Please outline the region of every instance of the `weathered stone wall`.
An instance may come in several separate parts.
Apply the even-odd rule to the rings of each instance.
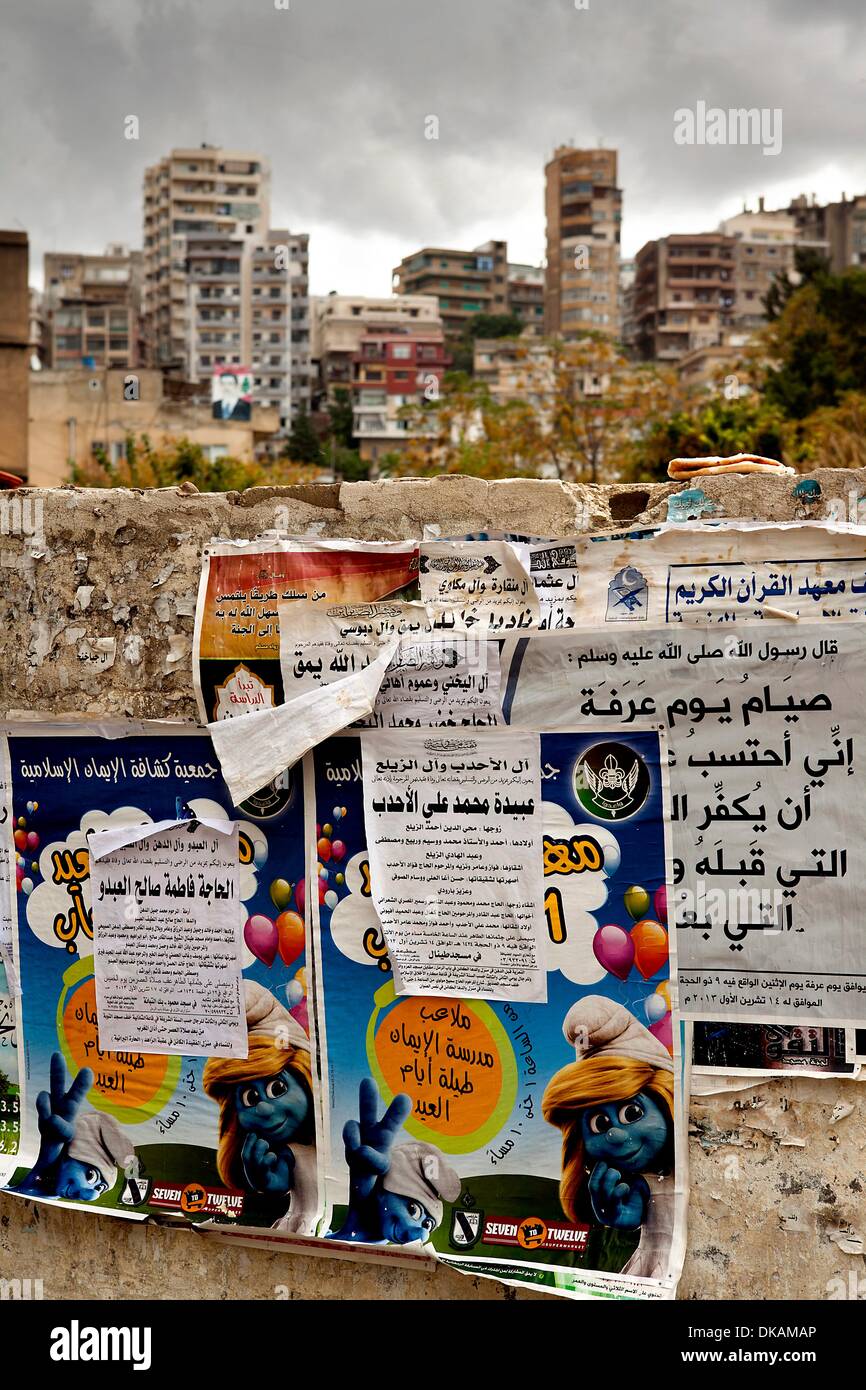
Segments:
[[[550,537],[664,521],[672,485],[589,487],[525,481],[494,482],[449,477],[437,480],[253,490],[224,496],[174,490],[141,492],[64,489],[21,493],[19,512],[0,507],[0,710],[9,713],[195,718],[190,675],[194,608],[202,547],[214,536],[244,538],[270,528],[373,540],[419,536],[424,523],[437,523],[445,534],[481,529],[514,530]],[[681,1297],[704,1299],[866,1297],[866,1256],[858,1254],[850,1232],[866,1236],[866,1112],[859,1083],[785,1079],[732,1094],[693,1099],[691,1106],[689,1240]],[[43,1280],[45,1298],[274,1298],[389,1298],[542,1298],[440,1269],[424,1272],[237,1246],[194,1235],[71,1212],[0,1196],[0,1276]],[[822,488],[819,500],[806,503],[794,498],[791,478],[703,479],[700,484],[720,515],[794,521],[828,515],[855,521],[857,502],[866,492],[866,472],[826,471],[812,475]],[[103,638],[116,639],[114,664],[98,673],[78,653]],[[18,519],[27,534],[8,534]]]

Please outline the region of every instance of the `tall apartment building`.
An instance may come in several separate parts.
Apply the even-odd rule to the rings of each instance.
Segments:
[[[354,362],[363,338],[377,334],[442,341],[443,327],[436,296],[429,295],[400,295],[381,298],[332,294],[325,296],[314,296],[311,301],[311,348],[314,404],[318,405],[333,399],[337,388],[351,390],[354,379]]]
[[[797,240],[796,220],[790,213],[765,211],[762,197],[757,211],[744,211],[720,223],[720,232],[734,239],[734,329],[749,333],[761,327],[766,320],[764,300],[776,276],[785,275],[794,268],[794,253]]]
[[[441,318],[446,338],[454,340],[459,338],[468,322],[479,313],[496,315],[508,313],[508,274],[507,243],[503,241],[489,241],[469,251],[430,247],[426,247],[404,258],[393,272],[393,288],[398,295],[435,295],[438,299]]]
[[[675,234],[646,244],[637,255],[633,308],[635,346],[639,355],[647,360],[674,361],[696,348],[721,342],[726,331],[735,325],[735,238],[719,232],[692,235]]]
[[[589,331],[599,331],[618,338],[620,331],[619,298],[619,253],[623,195],[617,184],[617,151],[604,149],[584,150],[561,145],[546,166],[545,204],[547,252],[545,286],[545,334],[570,341]]]
[[[56,370],[86,367],[130,369],[140,365],[142,253],[119,244],[109,244],[103,254],[49,252],[44,255],[44,291],[41,309],[45,365]]]
[[[354,433],[358,439],[361,458],[375,463],[383,454],[401,450],[413,435],[412,422],[402,415],[403,407],[435,398],[450,360],[441,336],[412,336],[387,332],[362,336],[358,351],[353,356],[353,379]]]
[[[544,268],[520,263],[507,263],[507,311],[519,318],[522,325],[522,331],[534,335],[541,335],[544,325],[544,293],[545,275]]]
[[[309,402],[310,382],[308,264],[308,236],[269,228],[269,166],[257,155],[206,147],[176,150],[144,174],[144,320],[148,362],[206,385],[218,366],[242,366],[252,369],[254,403],[279,410],[284,429],[301,403]]]
[[[28,284],[29,243],[27,233],[15,230],[0,230],[0,474],[10,474],[19,479],[27,478],[28,458],[28,402],[30,342],[30,322]],[[5,486],[7,480],[0,476],[0,486]]]

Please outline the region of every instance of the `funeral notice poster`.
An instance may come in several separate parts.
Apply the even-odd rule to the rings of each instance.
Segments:
[[[223,830],[191,819],[150,833],[150,827],[142,826],[142,837],[115,849],[97,845],[113,831],[95,832],[90,838],[97,1018],[101,1048],[138,1049],[154,1054],[241,1057],[248,1055],[242,979],[242,924],[240,915],[238,826],[225,822]]]
[[[574,719],[630,727],[636,719],[658,720],[667,729],[670,749],[674,861],[672,895],[679,945],[679,990],[684,1018],[842,1027],[866,1020],[866,942],[861,912],[866,878],[862,848],[866,831],[862,705],[866,679],[866,630],[861,622],[814,622],[764,622],[740,628],[631,628],[580,637],[552,634],[542,642],[530,638],[522,654],[511,711],[512,723],[541,728]]]
[[[468,737],[449,737],[405,729],[398,734],[380,730],[362,734],[365,821],[367,828],[373,898],[392,957],[397,993],[544,1002],[542,847],[539,737],[531,733],[483,731]]]

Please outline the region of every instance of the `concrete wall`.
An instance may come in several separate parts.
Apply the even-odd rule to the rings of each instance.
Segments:
[[[296,532],[318,523],[327,535],[376,539],[418,536],[425,522],[437,522],[444,532],[515,528],[551,536],[664,520],[670,485],[600,488],[520,481],[490,483],[453,479],[252,491],[218,496],[171,490],[145,493],[60,490],[23,495],[42,507],[43,535],[0,536],[0,707],[5,713],[24,710],[55,714],[195,717],[189,666],[201,548],[212,536],[243,537],[276,526]],[[866,1108],[859,1083],[785,1079],[731,1094],[695,1099],[691,1103],[689,1241],[681,1297],[699,1299],[866,1298],[866,1259],[851,1241],[852,1231],[866,1237]],[[132,1226],[120,1220],[74,1213],[1,1195],[0,1200],[0,1276],[43,1280],[44,1297],[274,1298],[539,1298],[447,1271],[405,1270],[235,1246],[181,1231]],[[806,509],[792,496],[792,479],[703,479],[704,492],[730,516],[804,520]],[[823,494],[808,514],[822,516],[834,497],[844,512],[866,494],[866,471],[828,470],[815,475]],[[81,637],[117,637],[116,663],[96,676],[76,655]],[[31,533],[38,509],[23,521]]]

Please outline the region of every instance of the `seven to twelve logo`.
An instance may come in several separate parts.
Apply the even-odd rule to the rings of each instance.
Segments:
[[[606,821],[623,820],[635,815],[645,802],[650,790],[650,776],[644,760],[625,744],[612,741],[595,744],[580,756],[574,770],[574,792],[583,808],[596,819]]]

